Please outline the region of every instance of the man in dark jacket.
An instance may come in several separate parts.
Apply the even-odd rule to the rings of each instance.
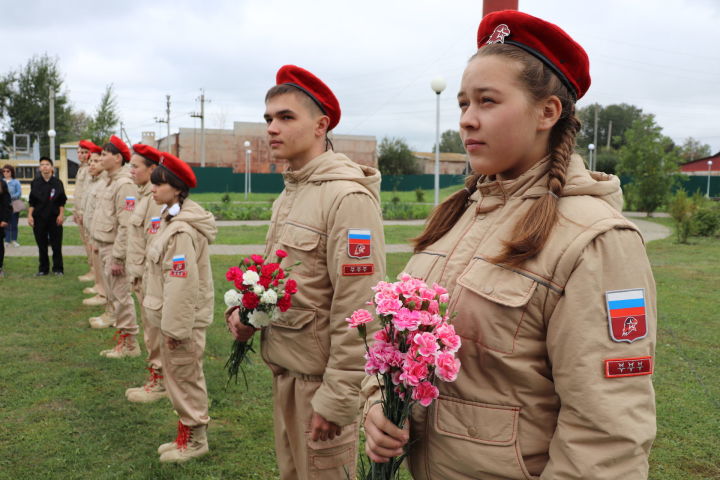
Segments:
[[[52,248],[53,252],[53,274],[63,276],[62,239],[62,227],[64,220],[64,207],[67,199],[62,182],[53,175],[54,171],[52,160],[47,157],[40,157],[40,175],[33,180],[29,197],[28,223],[33,228],[35,239],[39,249],[39,269],[36,276],[43,276],[49,274],[48,242]]]
[[[8,186],[0,179],[0,278],[4,277],[3,267],[5,251],[4,241],[3,243],[4,228],[9,226],[11,219],[12,212],[11,201]]]

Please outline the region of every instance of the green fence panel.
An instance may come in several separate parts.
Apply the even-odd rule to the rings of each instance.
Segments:
[[[232,168],[222,167],[193,167],[198,183],[198,187],[194,190],[198,193],[215,192],[225,192],[240,193],[244,192],[245,177],[245,173],[233,173]],[[280,193],[284,187],[283,179],[281,174],[270,174],[258,173],[256,174],[251,174],[251,191],[257,193]]]
[[[426,190],[430,190],[434,188],[434,175],[430,174],[422,174],[418,175],[384,175],[382,178],[381,191],[412,191],[419,188]],[[439,180],[440,188],[444,188],[450,186],[463,184],[466,176],[460,175],[441,174]]]

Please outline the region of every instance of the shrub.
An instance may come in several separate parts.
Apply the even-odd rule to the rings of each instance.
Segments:
[[[709,237],[716,235],[720,230],[720,205],[714,205],[706,204],[699,208],[693,217],[692,222],[692,231],[694,235]]]
[[[383,204],[383,218],[387,220],[401,220],[424,219],[428,217],[431,210],[432,206],[428,205],[408,204],[403,204],[391,202]]]
[[[693,224],[693,216],[697,210],[697,205],[693,199],[689,197],[684,189],[679,189],[671,199],[669,206],[669,210],[671,217],[675,220],[677,239],[679,243],[687,243],[688,238],[691,233]]]
[[[416,200],[419,203],[423,203],[425,200],[425,194],[424,190],[418,188],[415,190]]]
[[[237,204],[211,204],[207,205],[207,210],[211,212],[219,220],[269,220],[271,217],[272,210],[270,205],[260,204],[247,205]]]

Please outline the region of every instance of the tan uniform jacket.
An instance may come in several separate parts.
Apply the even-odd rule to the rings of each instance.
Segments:
[[[131,278],[142,278],[145,267],[145,261],[146,247],[150,236],[158,234],[159,224],[151,225],[151,218],[160,216],[160,206],[152,199],[151,188],[151,183],[138,187],[136,204],[129,221],[126,263],[126,268],[128,273]]]
[[[215,240],[217,232],[213,215],[191,200],[186,198],[178,215],[169,218],[166,210],[162,216],[162,226],[159,234],[151,240],[146,253],[146,268],[143,278],[143,284],[146,289],[143,304],[146,308],[147,321],[160,326],[163,334],[178,340],[191,339],[193,328],[207,327],[213,320],[214,291],[208,244]]]
[[[370,288],[385,276],[384,236],[379,199],[380,174],[374,169],[356,164],[345,156],[329,151],[315,158],[300,170],[285,173],[285,189],[274,204],[271,225],[267,235],[265,255],[274,260],[277,248],[287,251],[289,256],[282,261],[283,268],[300,261],[290,274],[298,283],[298,293],[293,296],[293,307],[262,332],[262,356],[276,374],[286,371],[321,377],[322,382],[311,402],[314,410],[326,419],[342,426],[356,421],[359,405],[359,388],[364,375],[364,346],[356,331],[348,328],[345,318],[364,305],[373,296]],[[355,258],[349,256],[349,230],[369,230],[371,238],[367,257]]]
[[[137,195],[137,187],[131,179],[128,166],[123,166],[111,175],[107,175],[107,182],[99,195],[99,200],[93,220],[92,236],[95,241],[104,244],[113,244],[112,257],[116,263],[124,263],[127,247],[127,234],[130,217],[134,209]]]
[[[649,450],[656,435],[654,393],[651,375],[605,378],[606,360],[654,356],[656,333],[655,285],[641,236],[634,225],[621,216],[622,197],[617,177],[587,173],[580,157],[574,157],[568,171],[568,180],[559,204],[560,219],[541,253],[521,268],[505,268],[488,260],[499,254],[515,223],[538,197],[547,194],[546,161],[512,181],[481,180],[464,215],[447,235],[410,259],[406,269],[409,274],[446,286],[451,293],[449,311],[458,313],[453,322],[463,342],[459,354],[462,366],[456,383],[439,383],[441,397],[428,408],[415,408],[410,432],[418,432],[408,460],[415,479],[456,479],[637,480],[647,478]],[[605,292],[630,289],[644,289],[648,335],[631,343],[614,341],[610,335]],[[368,394],[373,381],[364,382],[364,393]],[[490,212],[476,214],[477,207]]]
[[[87,163],[82,163],[78,169],[75,181],[73,198],[74,208],[74,213],[82,216],[84,213],[83,209],[84,201],[84,197],[87,191],[90,178],[89,171]]]
[[[105,172],[101,172],[100,174],[94,177],[88,175],[89,179],[86,191],[82,198],[83,226],[91,241],[93,241],[92,236],[92,227],[95,210],[97,206],[100,193],[106,183],[106,176]]]

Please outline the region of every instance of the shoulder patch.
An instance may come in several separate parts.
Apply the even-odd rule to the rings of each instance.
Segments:
[[[648,333],[645,305],[644,288],[613,291],[606,292],[606,301],[608,312],[609,331],[611,339],[616,342],[626,342],[631,343],[635,341],[646,337]]]
[[[611,359],[605,360],[605,377],[610,378],[634,376],[645,375],[649,375],[653,373],[653,361],[652,356],[645,356],[643,357],[637,357],[617,359]]]
[[[372,275],[374,272],[374,264],[342,264],[342,276],[349,276]]]
[[[372,235],[370,229],[348,229],[348,241],[347,252],[350,257],[359,259],[368,258],[371,256],[371,239]]]
[[[150,220],[150,225],[147,231],[148,234],[155,234],[159,231],[161,223],[161,217],[157,216],[158,217],[152,217]]]
[[[128,211],[134,211],[135,207],[136,199],[134,196],[128,196],[126,197],[125,198],[125,205],[124,209]]]
[[[183,278],[187,277],[187,273],[185,259],[185,255],[174,255],[173,258],[172,268],[170,272],[170,276]]]

